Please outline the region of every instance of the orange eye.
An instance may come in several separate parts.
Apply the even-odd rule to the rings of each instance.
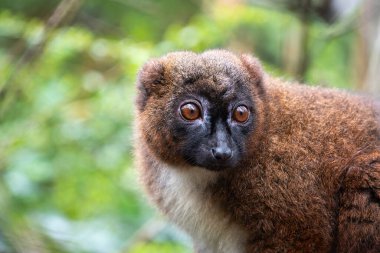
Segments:
[[[194,103],[190,102],[185,104],[180,107],[180,112],[182,116],[184,119],[192,121],[197,119],[201,117],[201,111],[198,105]]]
[[[233,119],[238,122],[241,123],[243,123],[247,121],[249,117],[250,112],[246,106],[241,105],[236,108],[235,109],[233,113]]]

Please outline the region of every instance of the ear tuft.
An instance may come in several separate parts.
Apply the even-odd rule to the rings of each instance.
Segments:
[[[139,82],[146,87],[153,85],[162,84],[164,80],[164,67],[162,63],[158,60],[151,60],[144,65],[140,71],[139,74],[138,79],[139,77]]]
[[[158,60],[151,60],[145,64],[139,72],[138,76],[137,85],[138,93],[136,102],[138,110],[142,111],[144,108],[148,99],[151,95],[153,93],[159,89],[165,82],[164,77],[164,67],[162,63]]]
[[[247,54],[243,54],[240,59],[247,71],[251,79],[255,86],[256,87],[258,88],[260,93],[264,91],[263,82],[264,71],[260,62],[257,58]]]

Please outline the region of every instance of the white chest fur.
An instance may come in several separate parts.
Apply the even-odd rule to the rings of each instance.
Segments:
[[[168,215],[171,220],[181,228],[185,230],[193,239],[197,246],[201,248],[201,252],[214,253],[240,253],[244,251],[244,243],[246,239],[246,235],[238,225],[233,223],[227,215],[219,210],[219,209],[210,198],[210,193],[208,195],[206,186],[216,180],[218,176],[217,172],[208,171],[201,168],[189,168],[185,170],[171,167],[166,165],[162,170],[159,180],[160,188],[160,192],[165,210],[168,210]]]

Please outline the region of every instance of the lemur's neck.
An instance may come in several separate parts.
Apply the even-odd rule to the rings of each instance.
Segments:
[[[159,193],[162,200],[161,207],[174,223],[191,235],[197,244],[208,249],[213,249],[212,252],[229,253],[236,253],[243,252],[247,235],[242,228],[232,221],[231,216],[221,209],[218,200],[211,190],[211,186],[217,181],[223,172],[216,172],[197,167],[179,168],[162,163],[158,183]]]

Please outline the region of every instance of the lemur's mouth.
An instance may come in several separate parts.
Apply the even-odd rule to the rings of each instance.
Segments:
[[[213,161],[208,163],[200,164],[198,166],[211,171],[221,171],[234,168],[237,166],[237,161],[233,160],[228,160],[226,161]]]

